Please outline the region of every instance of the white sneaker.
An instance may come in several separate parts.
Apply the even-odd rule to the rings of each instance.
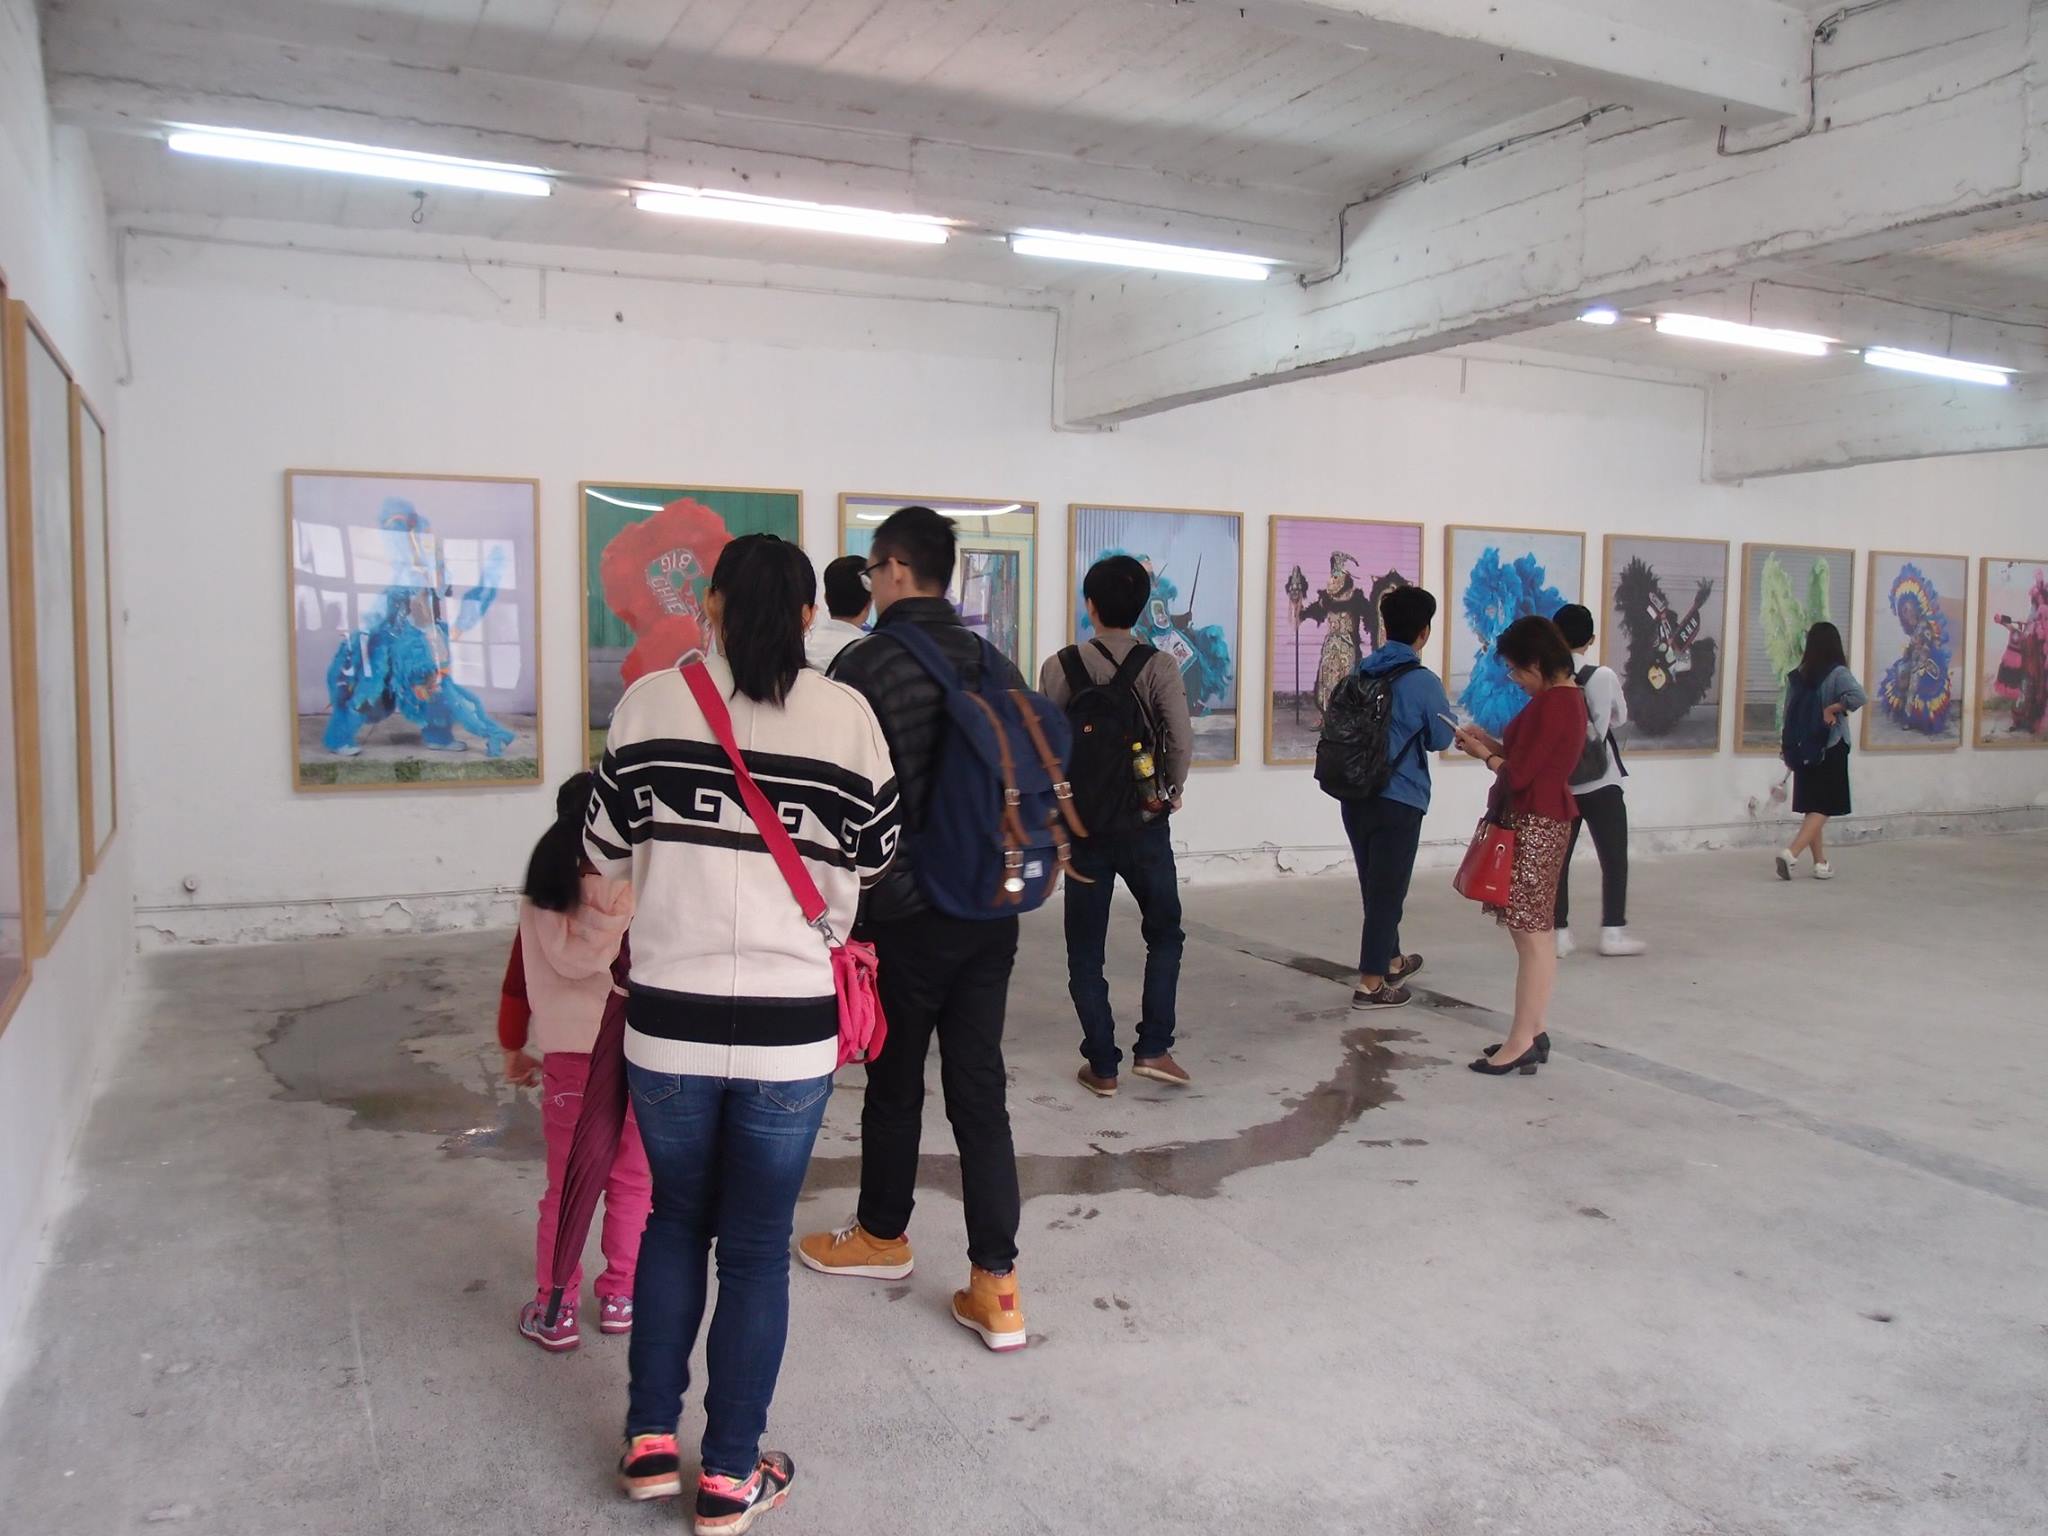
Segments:
[[[1777,877],[1782,881],[1790,881],[1793,877],[1793,870],[1796,864],[1796,856],[1789,850],[1781,850],[1774,859]]]
[[[1814,878],[1821,880],[1827,880],[1832,878],[1834,873],[1831,862],[1816,862],[1813,869]]]
[[[1624,927],[1607,927],[1602,929],[1598,952],[1603,956],[1618,957],[1640,955],[1646,951],[1647,946],[1645,942],[1630,935]]]
[[[1576,947],[1571,932],[1568,928],[1558,928],[1556,932],[1556,954],[1558,959],[1562,960],[1570,956],[1574,952]]]

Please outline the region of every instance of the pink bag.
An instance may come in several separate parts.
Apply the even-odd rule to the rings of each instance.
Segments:
[[[713,733],[734,769],[742,800],[806,920],[819,933],[829,950],[839,1017],[839,1066],[851,1061],[870,1062],[882,1052],[888,1030],[877,991],[878,956],[871,944],[838,938],[829,921],[828,906],[803,863],[785,826],[745,765],[733,735],[729,713],[713,679],[700,662],[688,662],[680,670]]]

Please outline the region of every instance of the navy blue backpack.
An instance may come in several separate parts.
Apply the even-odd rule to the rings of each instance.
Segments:
[[[1800,671],[1788,673],[1788,687],[1781,733],[1781,759],[1786,767],[1797,770],[1812,767],[1820,762],[1826,754],[1829,728],[1824,718],[1819,689],[1808,685]]]
[[[920,828],[916,877],[925,896],[938,910],[957,918],[983,920],[1005,917],[1036,909],[1051,895],[1062,872],[1070,873],[1070,838],[1087,835],[1075,811],[1065,766],[1072,739],[1066,715],[1040,694],[1028,690],[989,688],[987,680],[1001,676],[1001,657],[985,638],[976,637],[982,649],[981,684],[969,689],[935,642],[914,623],[887,626],[881,633],[899,642],[943,689],[949,725],[936,757],[924,825]]]

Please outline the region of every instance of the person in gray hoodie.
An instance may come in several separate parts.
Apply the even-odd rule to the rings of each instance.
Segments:
[[[1420,662],[1418,654],[1430,636],[1438,601],[1419,586],[1402,586],[1387,594],[1380,606],[1386,640],[1359,664],[1362,676],[1379,676],[1404,668],[1391,684],[1392,707],[1386,747],[1391,776],[1379,796],[1342,801],[1343,824],[1352,847],[1363,900],[1360,973],[1352,1004],[1357,1009],[1400,1007],[1412,997],[1404,982],[1422,967],[1421,954],[1400,954],[1399,929],[1432,787],[1427,754],[1447,749],[1453,738],[1449,702],[1439,677]]]

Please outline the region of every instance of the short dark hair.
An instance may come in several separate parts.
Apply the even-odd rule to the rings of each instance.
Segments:
[[[833,560],[826,565],[823,576],[824,593],[828,612],[834,619],[848,619],[859,615],[872,600],[862,577],[867,561],[856,555],[846,555]]]
[[[722,651],[733,674],[736,691],[756,703],[783,704],[806,663],[802,610],[816,602],[816,575],[810,561],[797,545],[769,533],[743,535],[726,545],[714,567],[708,590],[722,596]]]
[[[1086,573],[1083,584],[1083,599],[1093,604],[1103,625],[1112,629],[1129,629],[1138,621],[1151,594],[1152,578],[1142,563],[1128,554],[1117,554],[1098,561]]]
[[[1388,639],[1411,646],[1434,619],[1439,604],[1431,592],[1417,585],[1402,585],[1387,593],[1380,603],[1380,611]]]
[[[897,559],[909,568],[918,587],[942,593],[951,583],[956,560],[957,538],[952,522],[929,507],[914,505],[899,509],[879,526],[872,541],[873,560]]]
[[[1595,623],[1591,611],[1582,604],[1565,604],[1557,610],[1552,619],[1569,647],[1574,650],[1591,642],[1595,635]]]
[[[1495,648],[1502,661],[1511,667],[1535,669],[1552,681],[1570,678],[1574,672],[1572,653],[1557,625],[1552,620],[1536,615],[1527,615],[1511,624],[1499,637]]]

